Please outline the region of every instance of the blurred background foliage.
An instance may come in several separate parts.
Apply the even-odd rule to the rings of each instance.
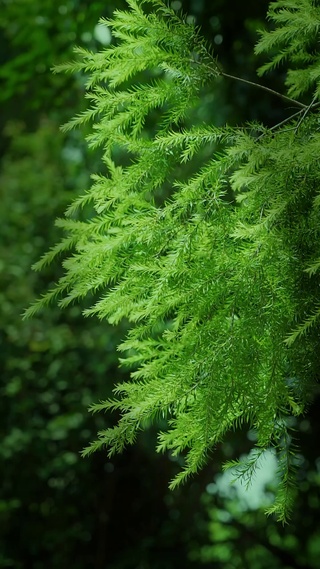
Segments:
[[[99,16],[110,17],[115,8],[126,7],[123,0],[0,0],[1,119],[0,228],[1,375],[0,422],[1,437],[0,454],[1,481],[0,500],[0,568],[35,569],[71,567],[75,569],[161,569],[209,567],[220,569],[318,568],[320,555],[319,498],[320,475],[319,426],[315,402],[307,419],[294,423],[301,446],[300,488],[291,525],[283,528],[263,515],[263,506],[271,501],[276,469],[274,455],[266,456],[252,488],[247,491],[238,483],[231,485],[227,475],[221,473],[221,460],[249,453],[253,434],[245,430],[232,434],[216,451],[208,465],[198,477],[177,491],[170,493],[166,487],[178,468],[177,459],[156,455],[154,449],[155,435],[152,428],[140,437],[137,446],[110,460],[102,452],[84,461],[78,454],[100,429],[107,428],[116,417],[87,414],[88,404],[110,396],[114,383],[127,373],[118,368],[116,346],[125,332],[125,325],[112,329],[105,323],[84,319],[78,306],[62,312],[55,306],[31,321],[23,322],[20,316],[27,305],[58,278],[61,270],[58,264],[38,275],[29,268],[60,236],[52,221],[62,214],[68,203],[90,183],[90,173],[102,170],[98,155],[87,152],[82,133],[62,134],[58,127],[85,106],[82,76],[53,75],[51,66],[70,59],[74,43],[98,50],[112,40],[98,25]],[[226,72],[255,80],[255,71],[261,62],[253,57],[252,48],[265,16],[268,1],[172,0],[172,8],[186,12],[213,45]],[[287,110],[282,103],[242,84],[223,80],[203,92],[201,105],[192,120],[236,124],[249,119],[271,124],[286,116]],[[277,70],[268,80],[273,87],[282,89],[283,73]]]

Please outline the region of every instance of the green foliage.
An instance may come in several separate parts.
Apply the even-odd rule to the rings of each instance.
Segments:
[[[172,488],[202,467],[211,451],[229,430],[248,424],[257,431],[257,454],[273,445],[278,450],[281,481],[275,503],[271,510],[283,521],[290,510],[294,495],[293,475],[295,467],[288,429],[290,415],[301,415],[310,398],[317,374],[319,342],[319,160],[320,147],[317,82],[313,68],[319,57],[315,49],[308,60],[305,50],[312,44],[318,11],[312,2],[272,2],[269,14],[277,26],[275,31],[264,32],[255,51],[259,53],[281,48],[287,55],[274,57],[272,65],[283,59],[303,65],[302,71],[310,75],[309,86],[315,89],[312,103],[271,129],[257,123],[235,128],[188,123],[192,107],[200,103],[202,88],[224,74],[194,26],[181,19],[161,1],[128,0],[130,11],[116,11],[113,19],[101,23],[111,27],[117,42],[97,54],[77,48],[78,60],[61,68],[89,73],[87,87],[91,108],[74,119],[65,129],[93,120],[93,128],[87,139],[90,147],[102,147],[107,174],[94,175],[92,187],[68,209],[66,216],[58,222],[67,236],[35,266],[40,269],[58,254],[65,254],[63,265],[65,272],[56,285],[26,312],[30,317],[56,297],[62,308],[87,296],[98,298],[84,312],[116,324],[124,319],[133,325],[118,349],[125,355],[121,361],[132,368],[131,380],[117,385],[114,398],[92,406],[93,411],[117,409],[122,414],[117,426],[103,431],[84,454],[108,445],[109,456],[135,441],[137,433],[159,417],[167,419],[168,428],[159,434],[158,450],[185,455],[185,466],[171,484]],[[288,71],[289,95],[301,95],[301,77],[295,69]],[[90,202],[96,213],[84,222],[77,218],[78,209]],[[193,171],[193,158],[199,154],[203,166]],[[118,164],[119,149],[127,158],[127,166]],[[304,42],[298,50],[297,29]]]
[[[305,490],[301,492],[300,498],[295,507],[296,516],[292,519],[290,526],[283,526],[264,516],[262,512],[253,508],[241,506],[241,498],[233,495],[229,488],[227,499],[223,502],[220,496],[216,494],[213,501],[211,496],[207,494],[203,496],[203,505],[207,504],[209,519],[207,530],[208,535],[206,546],[199,543],[193,545],[190,556],[198,565],[211,563],[220,568],[224,567],[241,569],[246,566],[252,569],[267,569],[271,567],[278,569],[285,567],[305,567],[316,568],[318,563],[317,555],[319,539],[319,532],[315,526],[315,532],[309,525],[309,536],[305,536],[305,548],[297,538],[301,525],[301,511],[303,511],[303,525],[308,523],[309,505],[304,509],[307,504]],[[310,474],[310,481],[304,483],[312,497],[310,509],[316,508],[318,504],[314,498],[317,493],[317,486],[312,484]]]
[[[320,78],[320,61],[317,47],[320,24],[320,9],[317,0],[288,0],[271,2],[267,17],[275,24],[275,29],[271,32],[265,31],[261,33],[261,38],[255,50],[257,54],[273,51],[272,60],[260,68],[261,75],[283,63],[289,62],[294,67],[288,71],[286,83],[289,95],[298,97],[314,88],[319,96]]]
[[[70,48],[75,38],[81,36],[84,41],[89,41],[91,45],[95,44],[91,32],[101,14],[106,10],[105,3],[100,0],[89,2],[85,0],[71,0],[58,5],[50,0],[44,0],[40,3],[33,0],[1,0],[0,27],[0,39],[2,56],[0,72],[0,77],[3,84],[0,95],[0,102],[7,107],[11,108],[10,101],[19,117],[26,109],[39,110],[50,112],[59,107],[61,114],[63,108],[69,105],[71,100],[70,93],[72,89],[71,82],[64,77],[54,77],[50,71],[53,65],[70,56]]]
[[[63,314],[57,308],[30,321],[20,322],[26,299],[30,302],[39,292],[61,273],[60,269],[48,271],[46,275],[30,274],[29,267],[50,244],[57,240],[59,231],[50,224],[51,216],[61,214],[72,197],[77,194],[78,185],[88,181],[81,155],[81,171],[77,161],[61,159],[73,148],[74,139],[63,136],[53,121],[43,118],[36,132],[27,132],[24,124],[8,121],[6,130],[7,150],[1,164],[0,183],[1,207],[0,218],[0,265],[1,339],[0,428],[1,432],[0,465],[2,476],[0,503],[0,567],[22,569],[28,562],[32,566],[45,567],[49,556],[51,567],[62,567],[68,557],[76,569],[93,565],[87,545],[99,479],[105,478],[104,465],[96,461],[89,465],[80,458],[79,451],[105,423],[102,417],[86,415],[83,411],[96,397],[106,396],[112,390],[104,378],[117,376],[115,346],[122,333],[89,320],[84,323],[78,308],[72,307]],[[21,523],[26,528],[20,533]],[[81,554],[76,558],[80,547]]]

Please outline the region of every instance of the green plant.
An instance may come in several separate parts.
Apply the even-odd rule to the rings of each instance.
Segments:
[[[271,52],[271,62],[260,69],[261,73],[285,61],[291,66],[287,75],[288,96],[268,90],[298,109],[270,129],[259,123],[220,128],[204,124],[189,124],[190,110],[200,102],[202,88],[219,78],[242,80],[223,71],[196,29],[159,0],[128,0],[130,11],[116,11],[112,20],[103,22],[110,27],[117,42],[97,54],[77,48],[78,60],[58,69],[88,73],[87,96],[92,106],[69,123],[65,129],[93,120],[93,131],[87,138],[90,147],[102,147],[107,175],[93,175],[93,186],[69,207],[65,218],[57,221],[67,236],[35,265],[40,270],[59,254],[67,254],[63,264],[65,273],[58,283],[26,312],[29,316],[57,297],[62,307],[89,295],[101,295],[84,313],[108,320],[112,325],[126,318],[132,326],[118,350],[125,354],[122,363],[132,367],[131,381],[117,385],[114,398],[92,406],[92,411],[116,409],[122,414],[117,426],[101,432],[84,454],[108,445],[111,454],[134,442],[138,431],[160,416],[168,420],[168,428],[159,434],[158,450],[179,454],[186,451],[185,467],[171,484],[172,488],[203,466],[210,452],[227,431],[245,423],[257,431],[256,461],[267,447],[277,447],[281,479],[274,505],[268,509],[284,521],[294,502],[296,455],[289,430],[290,416],[301,416],[310,398],[318,372],[319,328],[319,162],[320,141],[318,112],[320,59],[316,41],[320,23],[320,8],[310,0],[272,1],[268,15],[275,29],[262,32],[255,53]],[[86,221],[77,220],[77,210],[90,202],[96,213]],[[256,464],[238,465],[239,472],[250,477]],[[119,165],[119,154],[129,165]],[[306,97],[302,101],[290,97]]]

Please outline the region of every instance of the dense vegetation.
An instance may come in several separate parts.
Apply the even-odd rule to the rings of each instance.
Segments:
[[[72,41],[65,41],[65,28],[90,42],[91,53],[81,51],[76,67],[97,75],[89,91],[97,127],[87,138],[103,146],[103,163],[98,162],[101,150],[88,154],[78,133],[59,134],[57,125],[83,109],[83,78],[43,73],[39,90],[26,95],[34,59],[38,58],[37,34],[20,33],[15,5],[8,2],[2,28],[13,52],[3,68],[13,87],[5,102],[8,118],[1,181],[5,214],[11,233],[3,238],[3,307],[3,424],[5,436],[1,457],[5,474],[1,506],[4,525],[1,567],[44,567],[49,554],[53,566],[96,567],[140,567],[197,567],[213,562],[219,567],[316,567],[318,535],[314,520],[318,506],[317,450],[311,441],[318,424],[302,417],[303,407],[311,400],[317,375],[318,326],[317,321],[317,151],[317,54],[314,44],[319,19],[317,7],[308,2],[284,2],[276,12],[278,31],[262,36],[259,46],[292,61],[288,78],[290,102],[230,78],[224,70],[254,80],[254,59],[248,50],[247,33],[253,37],[264,7],[247,4],[243,28],[233,30],[226,7],[185,3],[184,10],[195,15],[219,54],[219,66],[189,18],[183,26],[173,13],[141,14],[135,2],[130,5],[138,14],[118,12],[114,17],[113,38],[116,30],[125,36],[99,54],[90,32],[101,14],[111,17],[112,9],[93,2],[89,8],[83,3],[55,13],[52,3],[32,4],[47,29],[59,29],[64,43],[51,42],[58,54],[48,46],[46,63],[66,61]],[[287,465],[295,469],[298,462],[285,452],[293,429],[300,431],[299,488],[290,529],[282,529],[260,515],[259,505],[268,506],[276,489],[270,481],[255,507],[222,485],[221,462],[249,453],[254,439],[262,451],[276,445],[285,482],[289,482]],[[83,318],[75,305],[63,313],[51,308],[21,325],[20,313],[29,301],[61,278],[65,282],[59,264],[33,276],[28,269],[58,236],[59,230],[48,230],[55,216],[60,216],[71,201],[84,210],[72,206],[63,224],[77,255],[64,263],[76,297],[90,291],[89,299],[80,303],[87,312],[108,290],[111,296],[101,304],[102,322]],[[115,449],[132,440],[136,428],[148,426],[150,417],[163,432],[162,443],[171,459],[153,455],[154,429],[138,437],[138,447],[110,460],[103,452],[81,461],[79,452],[101,429],[98,445],[114,441]],[[124,83],[108,92],[99,72],[109,57],[111,81],[127,62],[128,41],[148,46],[142,68],[133,79],[124,68]],[[123,346],[136,369],[132,379],[116,367],[115,346],[125,338],[127,325],[107,326],[105,316],[115,323],[122,315],[136,322]],[[214,460],[188,486],[169,494],[166,487],[171,477],[197,470],[211,446],[216,446]],[[100,399],[107,402],[93,408],[118,407],[124,414],[118,426],[112,427],[110,414],[87,416],[85,407]],[[17,51],[33,38],[29,66],[22,77]],[[287,486],[281,486],[275,510],[283,517]],[[277,66],[268,85],[285,94]],[[85,197],[74,197],[89,187],[89,171],[102,173]],[[114,380],[119,384],[120,400],[109,404]],[[185,445],[192,448],[185,466],[179,452]],[[223,430],[243,424],[217,445]],[[97,37],[108,38],[109,27],[95,27]],[[23,16],[29,27],[34,25],[34,12]],[[90,117],[85,109],[78,122]],[[194,43],[190,64],[190,37]],[[249,454],[248,469],[256,455]]]
[[[246,463],[229,463],[249,480],[264,452],[272,445],[277,449],[281,479],[275,504],[268,509],[284,521],[294,499],[294,471],[297,459],[288,428],[288,417],[302,415],[317,377],[320,311],[318,302],[320,255],[318,237],[319,195],[318,76],[319,56],[314,51],[320,14],[310,3],[272,3],[268,13],[276,29],[262,34],[255,53],[271,53],[271,62],[260,68],[260,75],[284,62],[292,66],[287,75],[288,96],[269,91],[300,110],[269,129],[257,121],[241,127],[217,127],[190,120],[190,114],[201,98],[202,88],[220,77],[228,77],[194,26],[158,0],[148,2],[129,0],[130,11],[116,10],[113,20],[102,20],[119,42],[96,54],[79,48],[80,61],[66,66],[67,70],[91,72],[86,86],[90,106],[67,125],[65,130],[94,120],[94,129],[86,138],[92,148],[102,147],[106,175],[94,174],[92,187],[69,207],[66,218],[58,222],[67,236],[35,265],[40,270],[61,253],[76,250],[63,263],[65,271],[58,284],[27,312],[30,316],[57,296],[62,307],[91,294],[100,296],[84,312],[116,324],[126,319],[134,325],[118,348],[125,353],[124,363],[134,368],[129,381],[116,385],[116,397],[92,406],[93,411],[113,409],[122,412],[117,426],[101,431],[87,452],[109,445],[109,456],[135,441],[137,432],[159,416],[169,422],[158,438],[158,449],[177,456],[187,449],[184,468],[171,484],[172,488],[205,464],[209,451],[231,430],[245,423],[256,432],[256,448]],[[89,203],[94,209],[87,222],[76,218],[74,214]],[[119,149],[130,158],[128,166],[119,165]],[[200,154],[203,164],[193,172],[192,159]],[[148,81],[137,84],[136,77],[148,70]],[[296,98],[307,94],[311,99],[309,106]],[[158,112],[154,126],[150,124],[154,110]],[[143,8],[151,5],[150,13]]]

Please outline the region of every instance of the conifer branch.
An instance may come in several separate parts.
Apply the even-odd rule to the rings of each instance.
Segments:
[[[309,106],[262,85],[223,72],[212,59],[202,37],[159,0],[149,0],[154,10],[143,13],[144,1],[129,0],[130,12],[118,10],[109,24],[119,42],[96,54],[79,50],[80,63],[71,63],[69,69],[89,73],[87,85],[91,108],[71,122],[69,127],[94,122],[92,132],[86,137],[90,146],[102,148],[107,175],[94,176],[92,188],[68,210],[69,217],[58,223],[66,235],[38,264],[39,269],[62,253],[64,273],[59,282],[28,311],[29,316],[56,298],[61,307],[90,295],[97,299],[83,312],[117,324],[123,319],[132,326],[118,350],[126,354],[122,361],[135,369],[129,381],[115,388],[116,401],[105,401],[92,409],[120,410],[121,416],[117,426],[100,433],[88,452],[107,445],[111,454],[133,443],[139,430],[158,417],[170,418],[166,432],[160,433],[158,449],[176,454],[186,451],[186,466],[171,485],[175,486],[202,467],[209,453],[229,430],[249,423],[258,433],[258,447],[263,452],[285,435],[279,432],[277,417],[285,424],[287,415],[301,415],[313,384],[319,350],[320,311],[316,301],[320,283],[320,246],[318,236],[320,138],[317,117],[305,116],[320,105],[313,100]],[[201,88],[215,74],[261,89],[301,109],[268,130],[259,123],[233,128],[202,125],[181,128],[190,112],[190,106],[200,104]],[[299,97],[316,83],[315,93],[319,93],[320,55],[315,51],[311,61],[298,58],[297,36],[303,28],[308,2],[293,1],[298,9],[285,20],[274,21],[281,31],[285,57],[294,64],[294,73],[290,75],[290,93]],[[281,449],[282,478],[273,507],[269,508],[283,521],[292,504],[294,480],[289,444]],[[72,220],[70,213],[90,202],[95,213],[85,221]],[[128,166],[120,166],[112,161],[115,148],[133,156]],[[264,33],[259,50],[274,52],[274,31]],[[137,84],[131,79],[157,69],[156,79]],[[298,37],[305,54],[309,48],[309,25]],[[148,115],[156,110],[157,129],[145,132]],[[281,126],[299,116],[294,136]],[[198,158],[199,169],[190,175],[190,162]],[[255,463],[241,469],[250,478]],[[275,0],[272,7],[283,4]]]

